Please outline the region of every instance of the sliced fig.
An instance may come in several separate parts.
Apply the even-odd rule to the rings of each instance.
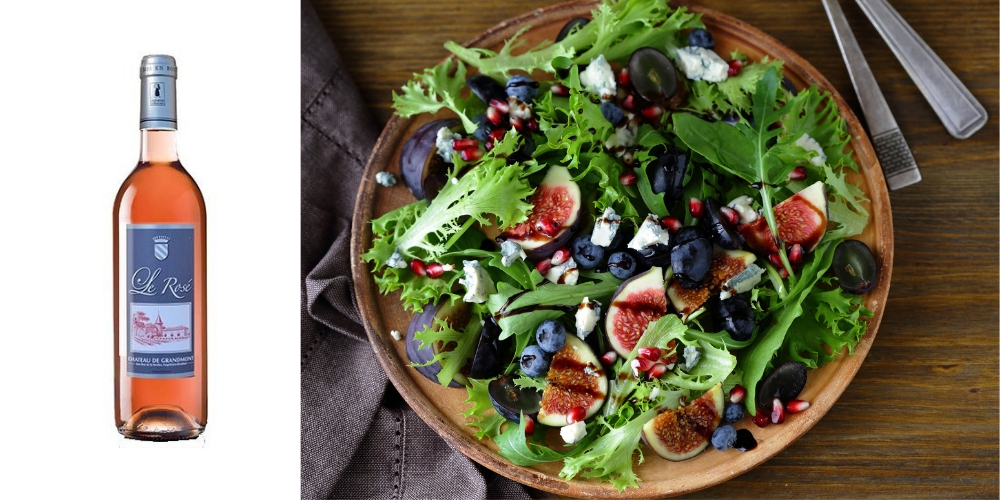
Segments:
[[[666,410],[644,425],[642,431],[642,439],[655,453],[663,458],[674,461],[682,461],[693,457],[705,449],[711,441],[711,436],[722,420],[724,405],[723,391],[720,384],[716,384],[706,393],[690,403],[675,410]]]
[[[587,18],[574,18],[565,24],[560,31],[557,36],[555,42],[557,43],[566,38],[573,30],[581,28],[585,25],[589,23],[590,20]]]
[[[740,249],[744,244],[744,239],[735,228],[730,227],[724,220],[720,211],[723,205],[717,199],[709,197],[704,201],[704,216],[700,219],[700,223],[708,232],[712,241],[716,244],[725,249],[734,250]]]
[[[526,221],[509,229],[502,234],[501,238],[511,240],[519,244],[530,260],[537,260],[550,255],[559,248],[567,244],[577,223],[581,206],[581,195],[579,187],[573,180],[567,168],[562,166],[551,166],[529,201],[534,206]]]
[[[591,349],[585,342],[574,335],[568,335],[564,347],[553,356],[546,379],[547,383],[542,396],[537,422],[552,427],[561,427],[571,423],[567,417],[575,408],[584,408],[583,420],[596,414],[606,398],[608,383],[601,364]]]
[[[629,80],[638,94],[648,101],[653,102],[662,102],[671,98],[678,91],[677,71],[670,59],[661,51],[652,47],[644,47],[633,52],[628,63]]]
[[[534,419],[539,411],[542,393],[531,387],[519,388],[513,382],[513,377],[504,375],[488,383],[488,393],[494,407],[499,414],[509,421],[519,424],[521,412]]]
[[[662,268],[654,266],[644,273],[636,275],[622,283],[613,296],[606,316],[605,327],[612,348],[622,357],[627,357],[647,328],[648,324],[666,315],[666,302],[663,273]]]
[[[406,342],[406,351],[411,364],[425,364],[440,352],[453,349],[455,345],[444,345],[440,342],[421,348],[422,343],[414,337],[416,333],[424,330],[429,326],[436,329],[435,319],[440,319],[450,326],[461,327],[467,324],[470,319],[469,303],[460,300],[449,302],[443,305],[428,304],[423,308],[423,312],[413,317],[407,329]],[[415,367],[417,371],[436,383],[438,382],[437,376],[442,368],[437,362],[430,365]],[[463,369],[453,377],[448,387],[463,387],[468,383],[466,375],[467,369]]]
[[[700,287],[709,273],[713,258],[712,244],[708,238],[708,234],[700,228],[695,226],[687,226],[678,231],[675,238],[676,243],[671,250],[671,265],[675,279],[683,288],[694,289]]]
[[[778,204],[774,208],[775,220],[780,238],[786,245],[799,244],[808,252],[812,251],[821,240],[826,231],[828,220],[828,206],[825,188],[822,182],[818,181]],[[752,223],[738,226],[738,230],[745,240],[748,246],[758,252],[773,253],[778,250],[764,217],[760,217]]]
[[[707,302],[710,297],[719,292],[725,283],[748,267],[751,263],[755,262],[757,257],[753,253],[740,250],[727,250],[715,246],[712,257],[712,263],[706,280],[701,286],[693,289],[688,289],[680,285],[676,280],[672,280],[667,288],[667,295],[676,311],[685,317],[698,309]]]
[[[805,364],[800,362],[786,362],[773,370],[770,375],[760,382],[756,395],[758,412],[763,411],[767,414],[770,414],[774,398],[779,398],[782,402],[786,403],[796,398],[802,392],[807,380],[807,370]]]
[[[451,128],[460,125],[459,119],[448,119],[429,122],[418,129],[407,141],[402,148],[399,159],[400,165],[400,170],[403,182],[417,199],[432,199],[440,189],[447,177],[448,164],[437,154],[436,144],[438,131],[443,127]],[[428,189],[432,193],[428,197]]]

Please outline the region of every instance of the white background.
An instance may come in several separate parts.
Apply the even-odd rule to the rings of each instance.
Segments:
[[[296,498],[299,494],[299,22],[299,2],[211,1],[0,1],[0,331],[0,498]],[[179,157],[206,195],[208,218],[209,419],[204,441],[183,447],[124,446],[113,421],[111,208],[118,188],[133,167],[138,156],[139,62],[147,53],[167,53],[178,59]]]

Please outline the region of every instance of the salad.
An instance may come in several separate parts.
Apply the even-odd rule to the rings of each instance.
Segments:
[[[519,31],[498,52],[446,43],[455,57],[415,75],[393,99],[397,113],[405,118],[429,112],[438,118],[418,129],[401,149],[400,176],[417,200],[372,220],[372,247],[363,255],[382,294],[397,293],[405,308],[414,313],[405,338],[410,364],[434,382],[468,392],[466,417],[480,439],[494,439],[501,455],[521,467],[561,460],[563,478],[598,478],[622,489],[639,485],[633,461],[649,450],[668,460],[685,460],[703,452],[745,453],[757,446],[748,419],[758,426],[779,424],[810,405],[798,398],[812,370],[853,349],[866,331],[864,296],[878,280],[875,259],[865,243],[852,239],[868,225],[867,198],[845,176],[858,168],[846,147],[850,137],[830,95],[814,86],[798,90],[782,74],[782,61],[715,53],[715,42],[698,15],[660,1],[606,0],[586,18],[571,20],[554,41],[523,50]],[[379,172],[378,183],[395,190],[393,173]]]

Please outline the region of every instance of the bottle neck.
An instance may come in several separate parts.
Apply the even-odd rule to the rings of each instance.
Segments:
[[[141,129],[141,145],[139,162],[144,163],[170,163],[179,161],[176,148],[176,130],[156,129]]]

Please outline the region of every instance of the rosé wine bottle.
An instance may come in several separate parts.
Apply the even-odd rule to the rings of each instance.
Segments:
[[[140,121],[141,145],[139,162],[120,188],[114,206],[114,332],[115,417],[118,430],[127,438],[164,441],[196,438],[203,432],[207,419],[206,286],[206,211],[200,189],[178,160],[176,149],[176,69],[174,57],[165,55],[150,55],[143,58],[139,72],[142,84]]]

